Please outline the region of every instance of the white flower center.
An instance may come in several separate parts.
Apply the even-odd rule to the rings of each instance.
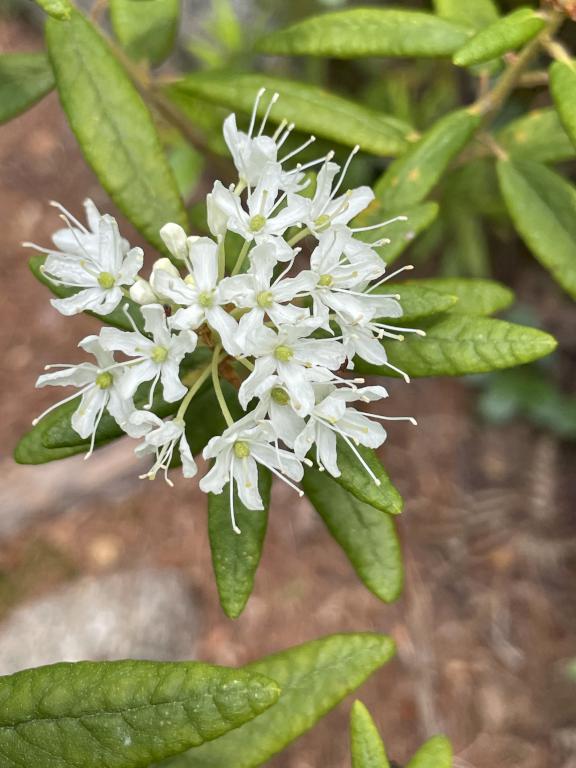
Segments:
[[[103,390],[108,388],[112,385],[113,381],[113,377],[111,373],[105,371],[98,374],[96,378],[95,382],[98,387]]]
[[[97,280],[101,288],[106,289],[111,289],[115,284],[115,279],[113,275],[109,272],[103,271],[98,274]]]
[[[161,364],[165,362],[168,356],[168,350],[164,347],[159,345],[154,347],[151,353],[150,357],[154,363]]]
[[[275,403],[284,406],[289,403],[290,398],[287,392],[283,388],[279,387],[274,387],[271,391],[271,397]]]
[[[234,452],[237,458],[241,459],[246,458],[250,455],[250,449],[248,443],[244,441],[236,441],[234,445]]]
[[[291,360],[294,354],[294,352],[292,348],[286,345],[280,345],[275,349],[274,354],[277,359],[282,362],[287,362]]]

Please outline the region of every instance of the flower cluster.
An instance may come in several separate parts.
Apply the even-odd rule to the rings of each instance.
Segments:
[[[202,455],[213,464],[199,484],[203,491],[219,494],[229,485],[234,530],[234,488],[245,507],[262,509],[258,485],[258,463],[295,487],[309,462],[338,477],[337,439],[345,441],[377,484],[356,446],[378,447],[387,437],[380,421],[389,418],[358,410],[354,405],[387,397],[383,386],[361,386],[365,380],[345,375],[357,356],[372,364],[389,366],[382,338],[399,338],[406,330],[383,321],[403,315],[397,295],[383,293],[382,285],[390,278],[376,249],[386,241],[366,242],[357,233],[384,226],[357,228],[352,222],[375,197],[369,187],[343,191],[344,178],[357,146],[341,169],[331,153],[307,164],[288,165],[314,138],[282,157],[282,149],[294,127],[282,122],[271,137],[264,134],[267,117],[278,96],[274,95],[259,126],[256,117],[263,90],[257,96],[248,131],[239,131],[234,114],[224,122],[224,135],[238,173],[238,182],[227,187],[217,180],[206,200],[209,237],[189,236],[178,224],[168,223],[159,232],[172,258],[157,259],[147,280],[140,276],[144,254],[121,237],[115,219],[85,201],[87,227],[58,205],[67,226],[53,234],[53,248],[39,248],[46,256],[42,269],[45,277],[71,295],[51,300],[54,307],[66,316],[88,311],[105,316],[116,310],[132,330],[107,327],[79,343],[96,361],[54,366],[38,379],[37,386],[75,386],[80,402],[72,417],[72,429],[89,442],[91,455],[99,422],[106,410],[127,434],[140,440],[136,454],[154,454],[153,466],[143,477],[154,478],[160,470],[165,476],[178,454],[186,478],[198,472],[187,438],[186,412],[194,398],[210,379],[228,428],[205,445]],[[237,400],[246,414],[234,421],[222,388],[222,376],[238,384]],[[186,359],[203,346],[211,361],[195,370],[191,385],[181,372]],[[174,405],[175,415],[163,420],[152,412],[155,395]],[[318,170],[313,195],[308,189],[312,167]],[[231,250],[238,242],[235,264],[226,274]],[[129,308],[128,298],[139,306],[140,320]]]

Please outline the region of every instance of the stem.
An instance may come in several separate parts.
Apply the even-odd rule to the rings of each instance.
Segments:
[[[296,244],[306,236],[311,233],[309,228],[305,227],[302,231],[297,233],[293,237],[288,240],[288,245],[292,246]]]
[[[215,347],[211,365],[211,371],[214,389],[220,408],[229,428],[234,424],[234,420],[227,406],[221,386],[218,373],[218,368],[220,360],[221,344],[219,344]]]
[[[176,420],[182,420],[190,403],[193,398],[197,393],[205,382],[209,377],[211,372],[212,362],[204,368],[195,382],[189,389],[179,408],[176,416]]]
[[[484,127],[489,124],[494,116],[518,84],[526,69],[538,53],[541,48],[560,25],[563,19],[562,15],[557,13],[551,13],[547,25],[519,54],[514,61],[498,80],[493,89],[473,104],[470,109],[474,113],[483,116]]]
[[[218,275],[220,280],[224,277],[225,273],[225,250],[224,237],[219,235],[218,246]]]
[[[231,276],[238,274],[241,269],[246,256],[250,247],[250,241],[246,240],[243,245],[233,269],[231,273]]]

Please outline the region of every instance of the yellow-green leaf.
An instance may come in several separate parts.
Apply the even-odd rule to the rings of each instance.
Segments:
[[[263,87],[269,91],[269,96],[260,100],[258,112],[259,116],[263,116],[268,106],[270,96],[277,91],[281,96],[270,113],[269,120],[273,123],[279,123],[284,119],[295,124],[298,130],[307,131],[348,146],[359,144],[364,151],[383,156],[395,156],[406,150],[409,145],[408,138],[413,130],[409,125],[395,118],[368,108],[313,85],[259,74],[239,74],[231,72],[201,72],[191,74],[168,88],[171,96],[180,102],[184,102],[187,95],[248,113],[252,110],[257,92]]]
[[[403,313],[401,319],[404,324],[421,318],[442,313],[455,308],[459,301],[456,295],[451,295],[449,291],[435,291],[432,285],[428,286],[428,280],[421,280],[412,282],[400,283],[394,282],[380,287],[373,293],[396,294],[399,298]]]
[[[371,226],[380,222],[392,220],[398,215],[405,216],[407,220],[397,220],[376,229],[358,233],[357,237],[365,242],[372,243],[383,237],[391,241],[376,249],[387,265],[391,264],[406,250],[419,234],[428,229],[438,216],[439,208],[437,203],[428,201],[419,205],[402,207],[398,210],[386,210],[376,199],[368,208],[357,217],[354,223],[355,226]]]
[[[68,0],[35,0],[36,4],[42,8],[48,15],[58,20],[68,20],[71,16],[73,8],[72,3]]]
[[[54,80],[51,68],[46,55],[42,53],[16,53],[0,55],[0,123],[10,120],[31,107],[50,91],[54,86]]]
[[[510,122],[496,134],[497,143],[508,153],[521,159],[525,157],[537,162],[554,163],[572,159],[576,156],[576,142],[573,144],[563,127],[557,111],[551,107],[532,111]],[[575,114],[574,134],[576,137],[576,111]],[[576,100],[576,75],[574,98]]]
[[[397,599],[401,591],[403,582],[403,572],[401,552],[393,518],[384,512],[359,500],[345,489],[331,476],[314,468],[307,468],[302,483],[305,493],[322,518],[331,534],[344,551],[359,577],[368,589],[381,600],[388,603]],[[359,467],[358,472],[364,471]]]
[[[428,278],[409,281],[403,284],[391,284],[394,291],[398,288],[401,296],[404,290],[408,288],[415,290],[429,290],[453,300],[450,306],[445,311],[452,314],[483,315],[490,315],[507,308],[515,298],[511,290],[496,281],[472,278]],[[402,321],[412,318],[409,313],[410,304],[408,304],[408,318],[402,317]],[[404,301],[402,297],[401,302],[404,309]]]
[[[462,109],[444,116],[410,148],[407,153],[393,161],[385,173],[377,182],[374,189],[376,195],[385,210],[401,211],[422,201],[434,187],[456,155],[460,152],[472,137],[480,122],[481,117],[467,109]]]
[[[412,758],[409,762],[406,768],[452,768],[452,748],[450,742],[443,736],[439,735],[432,738],[425,743]]]
[[[368,710],[363,703],[357,700],[353,704],[351,712],[350,727],[352,762],[352,768],[390,768],[385,749],[375,724]]]
[[[475,31],[492,23],[498,19],[498,10],[494,0],[455,0],[433,0],[433,5],[438,16],[448,20],[459,24],[464,27],[469,27]]]
[[[145,60],[154,65],[158,65],[171,53],[175,40],[178,26],[180,7],[180,0],[147,0],[146,5],[142,7],[142,0],[110,0],[110,13],[113,30],[117,38],[130,57],[137,61]]]
[[[518,9],[482,29],[462,46],[453,56],[453,63],[458,66],[466,67],[491,60],[507,52],[516,50],[524,44],[538,35],[546,25],[545,17],[534,9],[528,7]]]
[[[552,95],[562,123],[574,146],[576,147],[576,61],[555,61],[550,68],[550,87]]]
[[[370,56],[400,57],[407,56],[426,57],[449,56],[465,43],[469,33],[466,28],[428,13],[409,10],[394,10],[375,8],[355,8],[311,17],[282,30],[275,31],[260,41],[258,48],[261,52],[278,55],[327,56],[346,59]]]
[[[531,251],[546,269],[550,271],[554,278],[571,296],[576,298],[576,187],[556,172],[542,165],[526,160],[509,159],[498,161],[498,172],[502,194],[517,230]]]
[[[50,19],[46,26],[47,43],[62,104],[85,157],[116,204],[149,241],[163,251],[164,247],[158,232],[168,220],[187,227],[187,216],[174,179],[149,112],[127,75],[96,28],[78,12],[74,10],[69,21],[60,23]]]

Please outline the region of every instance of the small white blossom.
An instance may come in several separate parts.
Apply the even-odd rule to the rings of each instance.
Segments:
[[[298,415],[292,406],[290,396],[277,376],[272,376],[266,383],[267,388],[259,394],[259,400],[255,409],[251,412],[257,422],[267,418],[272,425],[277,436],[283,443],[292,448],[296,439],[305,427],[306,423],[304,419]]]
[[[197,466],[192,456],[186,437],[184,420],[176,418],[164,421],[154,414],[144,410],[137,410],[131,416],[127,425],[127,431],[130,436],[144,439],[135,449],[136,455],[140,457],[151,453],[156,455],[156,461],[148,472],[140,476],[142,478],[154,479],[159,471],[163,471],[165,479],[169,485],[174,485],[167,475],[176,447],[178,449],[182,463],[182,470],[184,478],[190,478],[195,476],[197,472]]]

